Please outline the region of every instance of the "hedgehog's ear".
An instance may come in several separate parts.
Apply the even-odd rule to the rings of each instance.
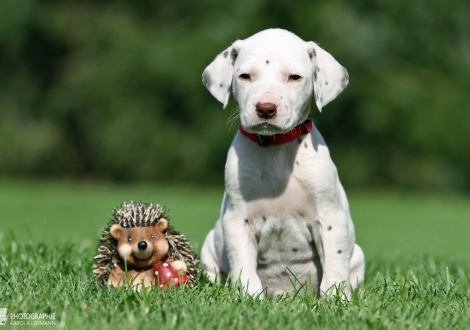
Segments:
[[[155,224],[155,226],[159,231],[163,232],[167,229],[168,225],[168,223],[167,219],[163,218],[160,218]]]
[[[113,224],[110,228],[110,232],[111,236],[115,238],[117,240],[119,240],[123,230],[123,227],[121,225],[117,224]]]

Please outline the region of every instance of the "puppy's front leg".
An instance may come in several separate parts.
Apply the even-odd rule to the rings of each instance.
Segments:
[[[253,233],[249,226],[249,220],[240,216],[240,212],[236,212],[227,209],[223,217],[223,229],[227,252],[227,256],[234,279],[237,280],[238,276],[245,291],[254,296],[260,295],[260,299],[264,297],[261,295],[263,288],[256,271],[257,267],[257,244]]]
[[[349,300],[351,295],[350,288],[350,261],[354,247],[354,231],[352,223],[347,215],[343,210],[338,210],[334,212],[327,212],[319,214],[315,222],[313,234],[315,243],[317,247],[323,270],[323,275],[320,287],[320,293],[322,296],[327,293],[337,294],[336,288],[332,291],[332,285],[345,284],[344,293]]]

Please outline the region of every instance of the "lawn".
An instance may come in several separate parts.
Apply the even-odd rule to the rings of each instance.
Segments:
[[[9,313],[53,313],[55,317],[53,328],[82,329],[156,328],[227,329],[302,329],[311,327],[325,329],[414,329],[470,328],[470,260],[469,243],[470,197],[462,195],[388,192],[348,192],[358,242],[366,252],[367,266],[365,284],[349,303],[333,298],[317,299],[303,289],[287,297],[261,301],[244,296],[235,289],[202,283],[196,288],[162,292],[155,290],[136,293],[124,289],[115,291],[102,289],[93,282],[91,271],[96,244],[113,208],[123,202],[132,200],[159,203],[169,207],[171,224],[187,236],[196,249],[200,249],[205,235],[217,218],[223,187],[202,187],[159,185],[121,185],[100,183],[8,181],[0,182],[0,308],[6,307]],[[11,325],[8,319],[6,328],[29,328],[33,325]]]

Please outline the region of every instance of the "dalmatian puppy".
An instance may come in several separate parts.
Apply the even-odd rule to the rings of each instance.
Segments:
[[[339,95],[349,82],[348,72],[330,54],[313,42],[306,42],[291,32],[280,29],[267,29],[244,40],[238,40],[217,56],[203,72],[203,82],[214,97],[226,107],[231,89],[239,106],[240,127],[229,149],[225,170],[225,191],[218,221],[206,237],[201,253],[201,263],[212,281],[224,277],[231,271],[232,275],[239,278],[245,290],[253,296],[277,295],[294,289],[293,283],[299,284],[309,280],[318,295],[343,293],[349,298],[352,290],[362,283],[365,265],[363,252],[355,242],[355,234],[346,196],[324,140],[310,118],[312,95],[319,110]],[[344,290],[337,291],[342,285]]]

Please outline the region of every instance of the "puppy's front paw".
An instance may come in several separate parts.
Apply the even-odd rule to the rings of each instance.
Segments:
[[[323,280],[320,286],[320,293],[321,297],[330,296],[335,296],[343,298],[341,299],[350,300],[351,298],[351,287],[349,282],[347,281],[342,281],[338,280],[334,281],[329,281]]]
[[[257,275],[251,276],[243,276],[243,273],[238,280],[238,284],[241,284],[242,287],[244,292],[252,296],[253,297],[258,297],[262,300],[264,298],[263,287],[261,282],[258,276]]]

